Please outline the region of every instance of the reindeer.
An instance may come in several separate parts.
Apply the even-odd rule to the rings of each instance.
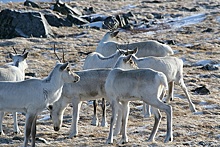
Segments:
[[[191,100],[186,86],[183,79],[183,62],[182,60],[175,57],[147,57],[139,58],[134,54],[130,55],[129,55],[137,64],[139,68],[149,68],[153,69],[157,71],[163,72],[166,76],[168,81],[169,91],[168,89],[168,94],[166,98],[164,98],[164,101],[168,102],[171,100],[173,100],[174,87],[174,83],[178,84],[184,92],[188,101],[191,112],[196,112],[195,106],[194,105]],[[150,117],[149,105],[147,108],[147,111],[145,115],[149,115]],[[145,111],[145,106],[143,108]],[[121,58],[125,58],[127,57],[123,57]]]
[[[119,48],[124,50],[129,49],[131,49],[138,48],[139,50],[137,54],[135,55],[138,57],[154,56],[158,57],[162,57],[172,55],[174,54],[172,48],[169,46],[165,44],[159,43],[158,41],[150,40],[142,42],[138,42],[125,44],[120,44],[117,42],[117,38],[116,38],[119,31],[111,30],[111,31],[106,33],[99,43],[96,49],[96,52],[101,53],[104,57],[109,56],[115,53],[118,47]]]
[[[77,128],[79,117],[79,113],[82,101],[85,101],[98,99],[106,97],[106,94],[104,88],[105,81],[110,71],[110,69],[91,69],[89,70],[84,70],[76,72],[75,73],[80,76],[80,81],[76,83],[68,83],[64,84],[63,89],[61,96],[61,98],[57,101],[52,104],[54,105],[49,106],[49,108],[53,122],[55,131],[59,131],[62,125],[63,115],[64,112],[66,108],[69,103],[73,106],[72,119],[71,127],[69,133],[69,138],[71,138],[78,135],[78,126]],[[106,105],[102,106],[103,110],[103,115],[102,119],[101,126],[107,126],[105,108],[105,106]]]
[[[155,121],[154,126],[148,141],[154,141],[155,135],[158,129],[161,118],[160,110],[166,111],[167,119],[167,132],[166,137],[164,142],[172,141],[173,137],[172,132],[172,107],[162,102],[161,99],[164,95],[164,91],[168,88],[167,78],[162,72],[158,72],[154,70],[148,68],[144,69],[133,69],[138,67],[137,66],[130,56],[128,57],[120,57],[114,67],[110,72],[106,80],[105,87],[107,98],[111,105],[112,112],[109,135],[106,143],[113,143],[113,127],[116,121],[116,115],[117,117],[117,121],[116,126],[114,130],[114,135],[117,135],[119,132],[121,129],[122,136],[120,143],[124,143],[128,142],[127,131],[127,124],[130,107],[129,109],[129,102],[136,100],[141,100],[148,104],[152,105],[153,112],[155,115]],[[122,129],[120,128],[122,124]]]
[[[36,127],[36,123],[37,115],[47,107],[47,106],[60,98],[62,92],[62,88],[65,83],[78,82],[80,78],[77,74],[73,73],[70,69],[68,63],[61,63],[57,62],[56,65],[51,72],[46,78],[42,79],[27,79],[29,80],[15,82],[7,81],[0,82],[0,111],[20,112],[24,112],[26,115],[25,125],[24,142],[23,146],[26,147],[31,134],[32,139],[31,146],[35,146]]]
[[[25,70],[28,66],[26,62],[26,57],[27,59],[28,52],[25,53],[25,48],[22,54],[17,54],[17,52],[14,47],[13,47],[15,54],[11,53],[9,53],[9,57],[12,59],[12,63],[9,63],[1,67],[0,68],[0,81],[23,81],[25,77]],[[18,126],[17,117],[17,112],[13,112],[14,126],[14,133],[16,134],[20,134],[20,130]],[[0,135],[4,135],[4,132],[2,128],[2,124],[4,115],[4,113],[2,110],[0,113]]]
[[[82,54],[87,55],[87,56],[83,65],[83,69],[89,69],[106,68],[112,68],[119,57],[125,55],[132,54],[136,51],[132,50],[122,50],[118,48],[116,52],[113,54],[107,57],[105,57],[99,53],[97,52],[90,52],[86,53],[82,52],[77,52],[80,54]],[[97,126],[98,124],[97,110],[96,112],[97,104],[96,100],[93,101],[94,111],[93,118],[91,123],[92,125]],[[105,100],[106,99],[102,98],[102,109],[104,116],[105,114]],[[105,124],[104,126],[106,126]]]

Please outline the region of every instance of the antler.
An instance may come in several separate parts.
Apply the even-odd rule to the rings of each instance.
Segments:
[[[15,48],[13,47],[15,46],[12,47],[15,53],[16,55],[17,53],[17,52]]]
[[[64,55],[65,57],[64,53],[64,49],[62,47],[63,56],[62,54],[62,59],[59,58],[55,50],[55,43],[54,46],[54,53],[59,61],[62,63],[65,63]]]
[[[65,57],[64,53],[64,49],[62,48],[63,55],[62,58],[62,62],[65,63],[65,60],[64,55]]]
[[[61,61],[57,54],[56,55],[55,47],[55,43],[54,46],[54,53],[58,60],[61,62]]]
[[[26,49],[27,48],[25,48],[22,53],[23,55],[25,53]]]

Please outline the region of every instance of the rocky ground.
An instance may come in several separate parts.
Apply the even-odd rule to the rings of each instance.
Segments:
[[[97,14],[114,15],[120,13],[130,12],[134,13],[139,22],[143,21],[147,22],[151,21],[156,23],[149,28],[130,30],[122,30],[119,35],[123,39],[119,40],[120,43],[131,42],[142,41],[150,39],[157,40],[161,42],[169,44],[175,52],[174,56],[183,59],[184,63],[184,80],[190,93],[193,102],[196,106],[198,113],[192,114],[188,107],[188,103],[182,91],[178,85],[175,86],[175,97],[171,104],[173,108],[173,142],[164,144],[166,129],[166,120],[165,113],[162,112],[163,117],[155,138],[155,142],[146,142],[153,126],[154,118],[143,118],[141,111],[141,102],[133,102],[130,104],[131,110],[128,123],[128,132],[129,142],[125,146],[220,146],[220,76],[219,72],[220,64],[220,4],[218,0],[198,1],[172,0],[154,1],[140,0],[136,1],[128,0],[105,1],[97,0],[75,0],[68,4],[79,8],[93,7]],[[107,30],[103,29],[81,28],[74,26],[70,27],[52,27],[52,31],[59,37],[51,38],[24,38],[0,39],[0,66],[10,61],[7,53],[12,51],[12,45],[21,53],[25,47],[29,53],[27,61],[29,66],[25,73],[35,73],[36,77],[44,78],[48,74],[54,66],[56,61],[56,57],[53,53],[53,46],[55,42],[59,56],[62,56],[62,47],[65,51],[65,59],[71,63],[76,71],[82,69],[83,61],[85,57],[77,54],[78,51],[94,51],[98,43]],[[59,132],[54,132],[52,121],[41,119],[49,115],[46,109],[39,117],[37,127],[37,134],[38,140],[35,146],[123,146],[116,144],[120,140],[120,136],[116,138],[114,145],[106,145],[105,143],[108,133],[109,128],[97,127],[90,125],[93,112],[93,106],[85,102],[82,106],[80,113],[79,128],[79,136],[71,139],[67,138],[71,122],[71,107],[66,108],[63,126]],[[11,114],[7,113],[4,120],[4,124],[3,128],[6,135],[0,137],[0,146],[22,146],[24,134],[24,122],[25,118],[23,114],[18,114],[19,124],[22,133],[17,135],[13,133],[13,123]],[[1,4],[0,11],[6,8],[15,9],[32,9],[27,7],[22,6],[22,3],[10,3],[8,4]],[[186,20],[178,23],[167,23],[171,16],[176,15],[180,19],[190,16],[196,16],[188,22]],[[191,91],[204,85],[210,92],[210,94],[201,95]],[[209,63],[216,66],[218,70],[212,70],[202,69],[204,63]],[[50,8],[51,3],[40,3],[43,9]],[[111,110],[108,105],[107,110],[107,119],[110,123]],[[101,109],[99,106],[98,111],[101,120]],[[159,14],[161,18],[155,18],[154,14]]]

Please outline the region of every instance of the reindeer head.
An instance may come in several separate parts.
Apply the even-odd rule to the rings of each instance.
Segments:
[[[114,67],[115,68],[130,69],[138,69],[138,67],[136,63],[133,58],[133,55],[129,55],[127,56],[123,56],[119,57]]]
[[[57,65],[58,66],[59,66],[59,71],[62,72],[62,77],[65,83],[78,82],[80,79],[80,77],[71,70],[71,67],[69,63],[67,62],[65,62],[64,55],[64,51],[62,47],[63,55],[61,60],[56,53],[55,48],[55,43],[54,45],[54,53],[56,56],[58,60]],[[58,65],[59,63],[60,65]]]
[[[27,59],[28,52],[25,53],[26,49],[23,50],[22,54],[18,54],[15,48],[13,46],[13,49],[15,53],[9,53],[9,57],[12,59],[13,65],[14,66],[16,66],[20,68],[21,67],[24,71],[27,67],[28,69],[28,66],[26,62],[26,57]]]
[[[123,55],[127,56],[132,54],[136,54],[138,52],[138,48],[132,49],[133,50],[126,49],[128,50],[119,49],[118,44],[116,47],[120,54]]]

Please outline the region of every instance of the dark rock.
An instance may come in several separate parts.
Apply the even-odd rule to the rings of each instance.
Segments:
[[[29,11],[20,11],[5,9],[0,12],[0,38],[3,39],[7,39],[17,37],[32,37],[30,36],[37,37],[49,37],[53,36],[53,34],[47,21],[44,16],[41,12]]]
[[[18,136],[14,136],[12,139],[12,140],[16,140],[23,141],[23,137]]]
[[[180,14],[170,14],[170,17],[174,18],[178,17],[182,17],[184,15]]]
[[[69,14],[68,16],[67,14],[67,20],[71,22],[72,24],[77,25],[81,25],[89,23],[88,21],[84,19],[73,14]]]
[[[104,21],[104,28],[106,27],[108,29],[110,28],[114,30],[118,28],[129,29],[133,28],[133,26],[131,25],[134,25],[130,23],[129,20],[131,20],[132,17],[135,21],[136,22],[137,22],[136,19],[135,15],[133,13],[129,12],[128,13],[120,14],[113,16],[111,16],[107,17]]]
[[[162,3],[164,1],[158,0],[144,0],[146,1],[142,1],[142,3]]]
[[[61,1],[57,1],[55,5],[54,6],[53,10],[58,12],[64,15],[68,15],[73,14],[77,16],[82,16],[82,13],[75,7],[73,8],[67,4]]]
[[[116,19],[117,19],[119,23],[119,27],[123,28],[125,26],[128,24],[128,20],[127,17],[122,16],[124,15],[116,15]]]
[[[167,42],[167,44],[171,45],[169,44],[174,45],[176,44],[176,41],[174,40],[169,40],[165,41]]]
[[[179,7],[181,8],[177,8],[178,10],[183,11],[194,12],[199,11],[199,8],[197,7],[190,8],[184,7]]]
[[[207,28],[207,29],[202,31],[202,33],[209,32],[213,32],[215,31],[211,28]]]
[[[36,73],[32,73],[28,72],[30,73],[25,73],[25,76],[36,77]]]
[[[95,12],[93,8],[94,7],[88,7],[90,8],[85,7],[83,10],[83,15],[88,15],[95,14]]]
[[[68,19],[61,17],[60,16],[56,14],[51,11],[52,12],[48,12],[44,13],[44,15],[48,23],[52,26],[58,27],[62,26],[66,26],[71,27],[72,25],[72,24]]]
[[[117,30],[115,29],[119,28],[119,23],[115,16],[110,16],[106,18],[103,23],[103,25],[104,23],[103,28],[111,30]]]
[[[90,23],[99,21],[103,21],[108,17],[104,15],[100,15],[92,14],[90,15],[85,15],[80,17],[82,18],[90,22]]]
[[[214,70],[218,70],[219,68],[218,67],[211,64],[207,64],[205,65],[198,69],[213,71]]]
[[[193,90],[190,91],[197,93],[195,94],[204,95],[209,95],[210,93],[209,89],[206,88],[206,86],[201,86],[203,87],[199,87]]]
[[[34,8],[40,8],[40,7],[37,3],[27,0],[24,2],[24,6],[30,6]]]
[[[151,14],[155,17],[153,18],[160,19],[164,18],[164,16],[160,13],[153,13]]]

